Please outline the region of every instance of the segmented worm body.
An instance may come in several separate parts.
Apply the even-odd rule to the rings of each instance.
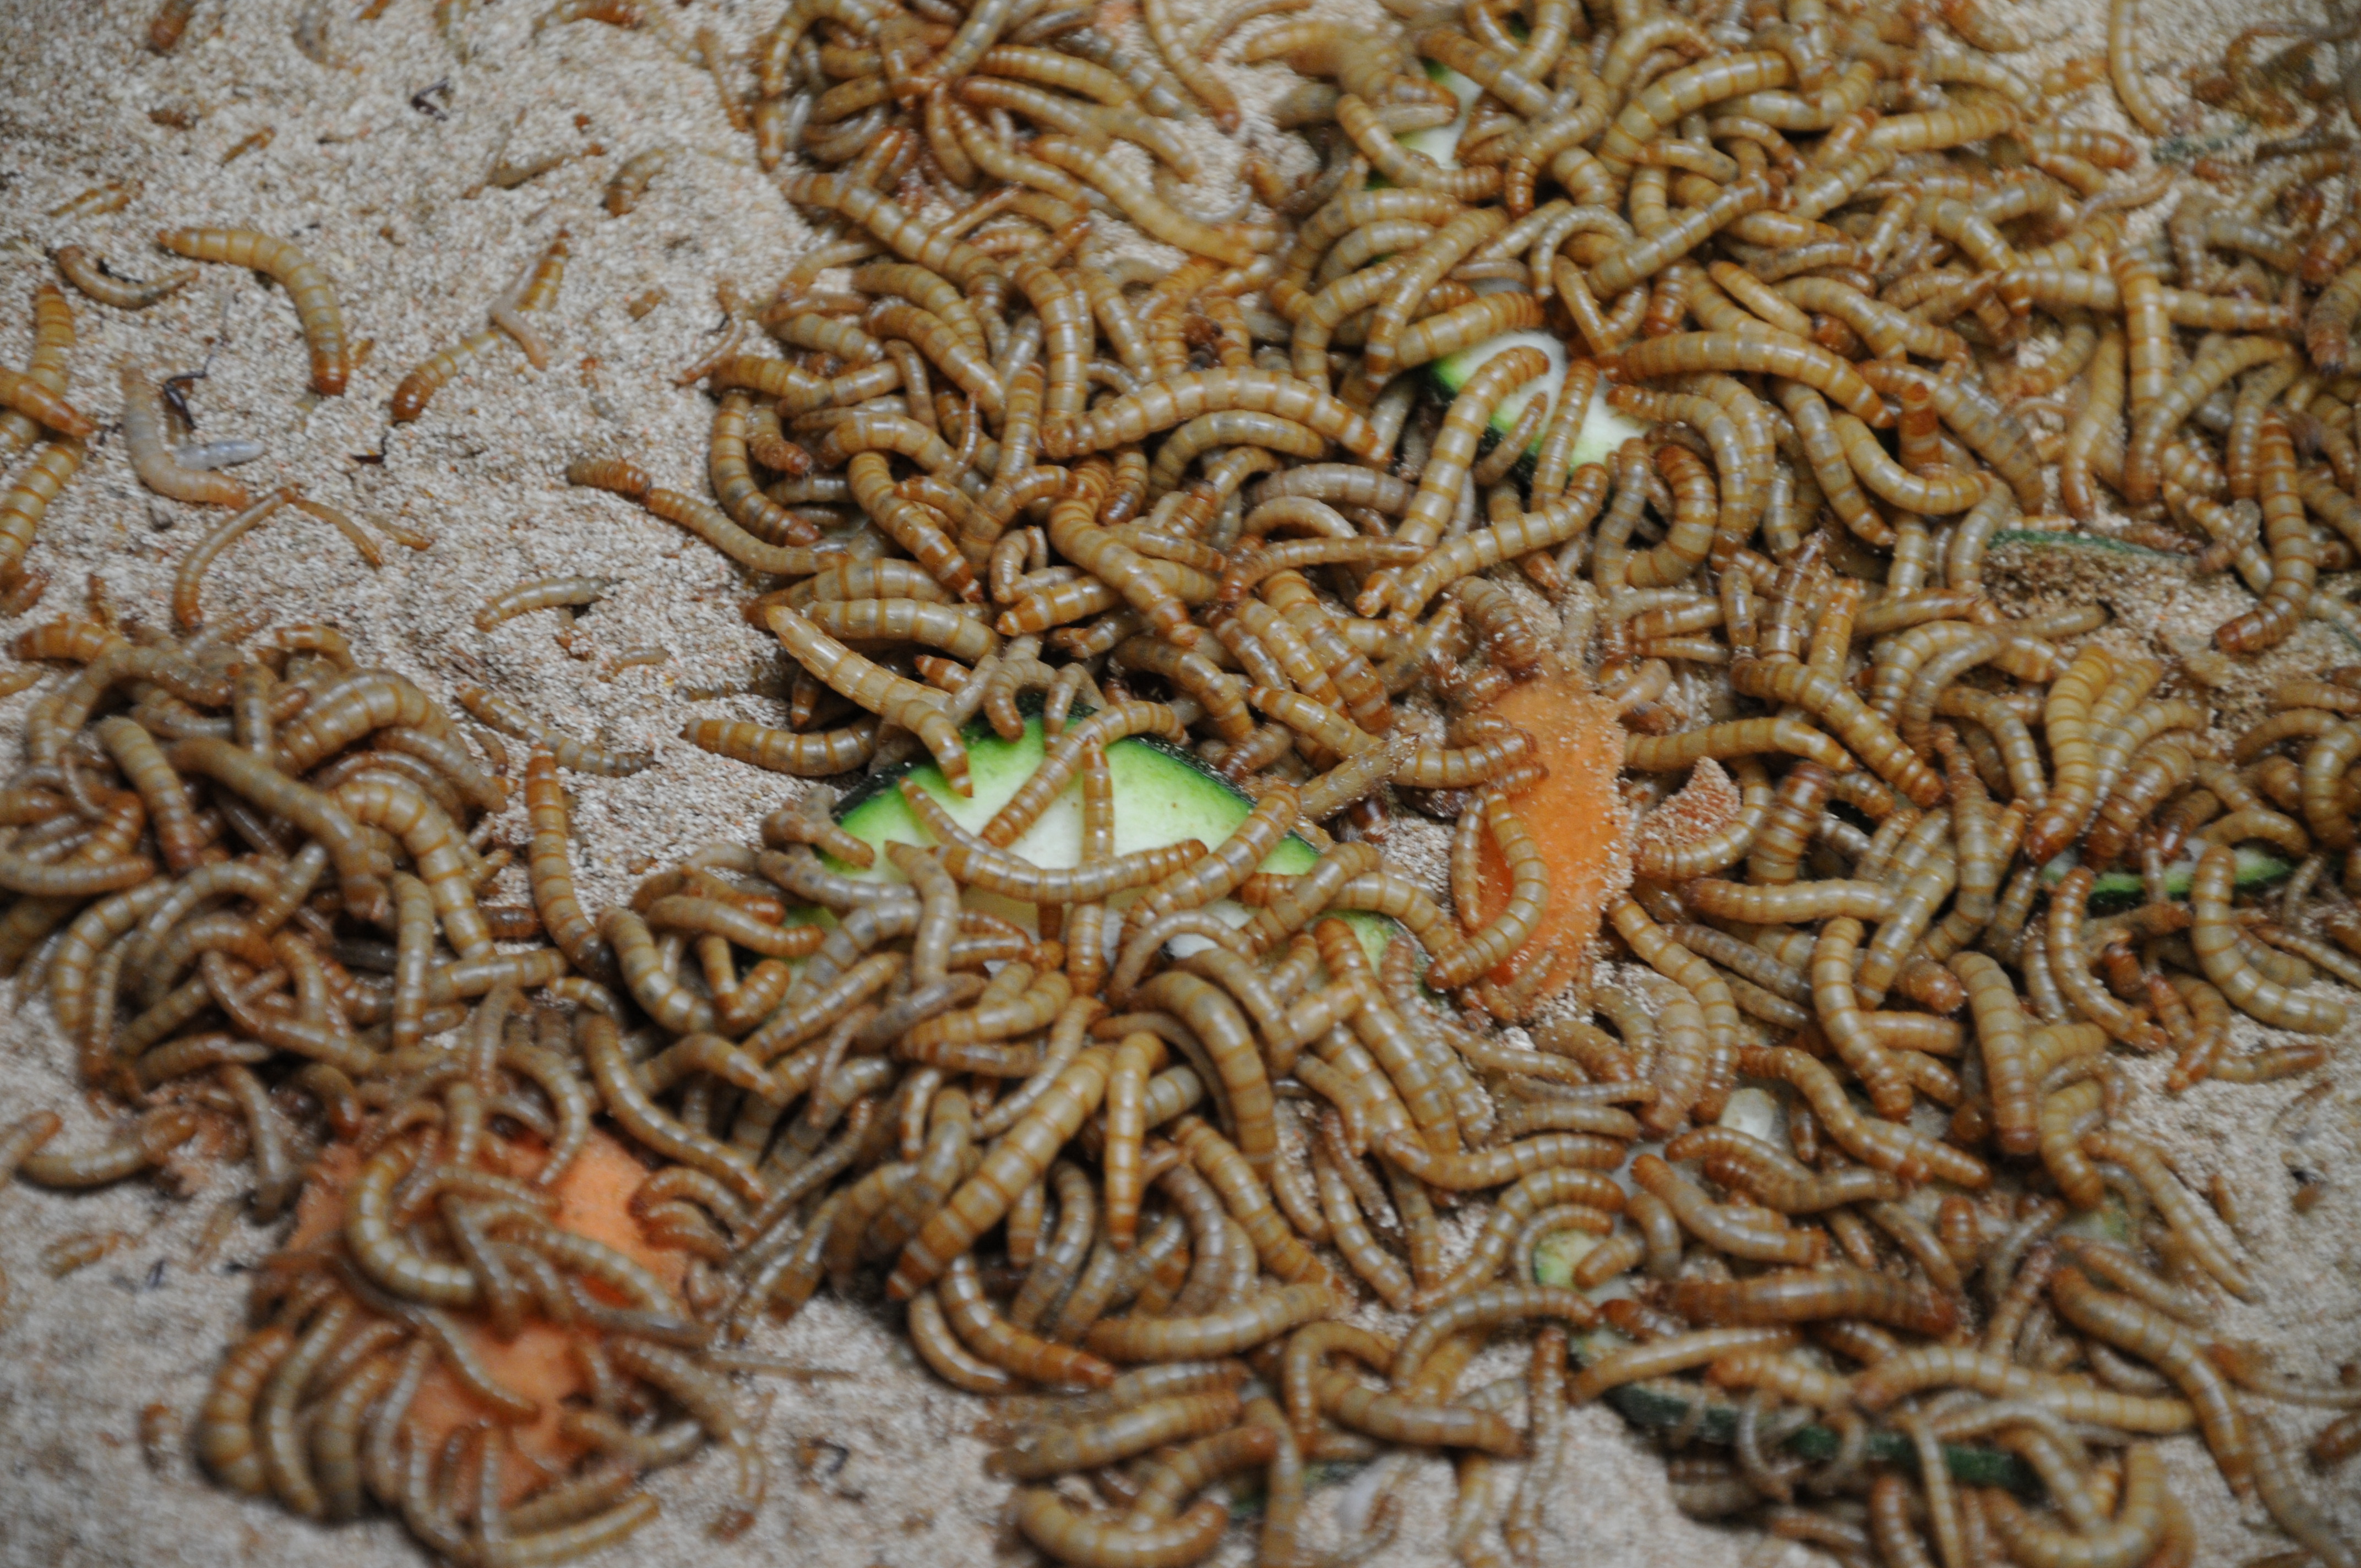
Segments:
[[[225,263],[267,273],[289,291],[310,351],[312,389],[326,397],[343,394],[349,371],[348,348],[343,314],[333,286],[324,270],[293,243],[247,229],[192,228],[159,232],[157,242],[165,248],[192,260]]]

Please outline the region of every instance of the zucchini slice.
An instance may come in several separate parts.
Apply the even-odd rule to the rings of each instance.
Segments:
[[[961,826],[979,832],[1032,775],[1044,755],[1046,741],[1036,697],[1022,737],[1005,741],[980,719],[962,734],[969,754],[973,795],[959,797],[933,762],[922,759],[870,777],[840,804],[834,815],[840,827],[880,850],[888,843],[933,843],[899,791],[905,777],[928,792]],[[1116,852],[1126,854],[1195,839],[1213,848],[1226,839],[1254,806],[1252,799],[1186,752],[1157,738],[1134,736],[1107,746],[1105,755],[1115,789]],[[1081,847],[1081,785],[1079,776],[1009,848],[1011,852],[1049,869],[1077,864]],[[1319,850],[1292,833],[1268,855],[1260,869],[1275,874],[1301,875],[1317,861]],[[1378,916],[1345,914],[1375,959],[1390,938],[1394,923]],[[1033,927],[1035,906],[981,892],[970,892],[972,904]],[[865,871],[826,857],[831,870],[860,879],[899,881],[883,853]],[[1252,912],[1225,899],[1211,907],[1227,922],[1243,926]],[[1077,704],[1069,719],[1076,723],[1091,710]]]
[[[2042,1496],[2041,1482],[2027,1464],[2012,1453],[1980,1444],[1943,1443],[1944,1464],[1955,1480],[1971,1485],[2000,1486],[2030,1499]],[[1658,1431],[1680,1428],[1693,1420],[1686,1388],[1667,1379],[1624,1385],[1608,1391],[1602,1398],[1637,1429]],[[1738,1414],[1737,1407],[1708,1396],[1693,1430],[1700,1441],[1726,1446],[1735,1440]],[[1836,1458],[1842,1442],[1839,1433],[1830,1427],[1816,1424],[1799,1430],[1782,1445],[1784,1450],[1818,1464]],[[1871,1459],[1916,1470],[1915,1446],[1902,1433],[1881,1431],[1869,1434],[1868,1449]]]
[[[2285,880],[2294,869],[2288,861],[2275,855],[2247,847],[2235,849],[2235,892],[2256,894]],[[2147,901],[2143,877],[2137,872],[2108,871],[2095,876],[2089,902],[2093,910],[2131,907]],[[2165,882],[2168,892],[2175,899],[2186,899],[2197,860],[2192,853],[2167,868]],[[2063,852],[2043,867],[2039,878],[2044,886],[2056,886],[2079,862],[2072,850]]]
[[[1510,435],[1530,400],[1539,397],[1553,408],[1565,378],[1568,356],[1565,341],[1553,333],[1530,330],[1502,334],[1430,365],[1430,375],[1445,397],[1455,397],[1486,361],[1516,346],[1538,347],[1551,362],[1543,376],[1505,396],[1492,412],[1483,446],[1487,449]],[[1609,462],[1624,441],[1645,434],[1646,426],[1607,406],[1607,385],[1603,380],[1595,387],[1569,466]],[[1534,435],[1519,465],[1530,465],[1545,434],[1545,429]]]
[[[1424,61],[1428,77],[1452,93],[1459,104],[1458,117],[1446,126],[1419,129],[1399,135],[1396,139],[1407,149],[1419,153],[1445,168],[1457,167],[1456,149],[1468,124],[1472,105],[1484,91],[1480,83],[1433,60]]]
[[[1487,359],[1519,345],[1539,348],[1550,360],[1544,375],[1505,397],[1490,415],[1484,449],[1509,436],[1530,401],[1538,396],[1554,408],[1565,378],[1568,358],[1565,341],[1547,331],[1520,331],[1502,334],[1428,366],[1431,378],[1445,398],[1455,397]],[[1396,140],[1446,168],[1457,167],[1456,149],[1466,127],[1470,105],[1483,91],[1479,83],[1438,63],[1427,61],[1427,74],[1458,98],[1461,114],[1450,125],[1401,134]],[[1646,427],[1607,407],[1603,382],[1595,389],[1569,466],[1608,460],[1623,441],[1643,434]],[[1530,461],[1538,452],[1544,432],[1536,432],[1519,465],[1521,477],[1530,477]]]

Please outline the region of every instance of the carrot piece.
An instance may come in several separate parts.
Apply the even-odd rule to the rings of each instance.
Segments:
[[[562,1329],[538,1320],[528,1321],[512,1341],[502,1342],[479,1321],[461,1317],[462,1331],[483,1368],[502,1386],[540,1404],[542,1412],[533,1425],[510,1428],[512,1448],[501,1486],[509,1502],[518,1501],[544,1482],[535,1466],[564,1473],[583,1454],[583,1445],[562,1435],[557,1427],[565,1400],[589,1391],[573,1346],[586,1331]],[[584,1148],[553,1189],[561,1204],[554,1218],[558,1228],[600,1242],[638,1262],[676,1291],[686,1273],[686,1254],[650,1244],[631,1212],[631,1200],[650,1171],[620,1142],[595,1128]],[[291,1253],[334,1241],[344,1222],[344,1191],[359,1166],[351,1145],[339,1143],[323,1152],[299,1206],[297,1226],[287,1245]],[[414,1438],[439,1446],[452,1431],[491,1415],[445,1367],[437,1366],[422,1383],[409,1416]],[[511,1146],[524,1151],[534,1141],[528,1136],[510,1139]]]
[[[1624,754],[1624,733],[1613,706],[1595,694],[1578,673],[1543,674],[1509,689],[1489,707],[1488,713],[1530,731],[1547,777],[1509,802],[1549,867],[1548,907],[1532,939],[1495,970],[1491,978],[1505,984],[1553,948],[1548,977],[1533,994],[1536,1002],[1560,992],[1585,969],[1587,948],[1598,934],[1602,909],[1631,882],[1631,853],[1617,782]],[[1508,901],[1511,877],[1488,835],[1482,845],[1479,916],[1488,922]]]

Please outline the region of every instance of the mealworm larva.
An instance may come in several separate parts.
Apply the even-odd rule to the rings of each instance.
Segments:
[[[2051,1279],[2051,1297],[2061,1317],[2076,1328],[2158,1367],[2180,1388],[2225,1480],[2243,1497],[2253,1485],[2253,1447],[2246,1424],[2221,1374],[2206,1357],[2196,1337],[2187,1329],[2130,1298],[2098,1289],[2074,1266],[2060,1266]]]
[[[507,620],[545,609],[586,607],[598,602],[618,585],[619,579],[602,577],[561,576],[541,578],[523,583],[493,597],[478,611],[474,620],[478,630],[489,631]]]
[[[2052,893],[2047,928],[2047,948],[2051,971],[2062,993],[2078,1013],[2104,1028],[2110,1036],[2141,1050],[2165,1049],[2169,1043],[2160,1030],[2111,995],[2092,975],[2081,936],[2082,916],[2095,875],[2086,865],[2073,869]]]
[[[1633,735],[1626,740],[1625,766],[1645,772],[1678,772],[1705,758],[1731,758],[1773,752],[1803,757],[1836,772],[1849,771],[1856,764],[1842,746],[1802,718],[1784,716],[1776,718],[1730,720],[1665,737]]]
[[[577,1019],[577,1038],[605,1109],[638,1140],[671,1158],[712,1175],[751,1203],[760,1205],[768,1195],[744,1151],[718,1141],[666,1114],[654,1105],[622,1055],[620,1037],[613,1020],[588,1013]],[[619,911],[609,911],[609,940],[612,923]]]
[[[1441,991],[1469,983],[1504,961],[1529,939],[1546,910],[1549,891],[1546,869],[1524,828],[1498,793],[1488,793],[1483,816],[1513,881],[1510,893],[1499,914],[1482,928],[1470,934],[1465,946],[1455,952],[1437,956],[1427,975],[1428,984]]]
[[[1041,1178],[1056,1151],[1103,1100],[1111,1054],[1103,1047],[1084,1048],[1060,1069],[972,1175],[902,1250],[887,1288],[892,1299],[904,1299],[933,1280],[981,1234],[1005,1214],[1017,1195]]]
[[[2255,652],[2283,641],[2302,620],[2317,576],[2318,552],[2306,520],[2304,499],[2295,482],[2295,457],[2285,422],[2273,411],[2263,419],[2257,444],[2257,498],[2261,504],[2265,534],[2270,555],[2271,577],[2259,606],[2216,629],[2215,641],[2227,652]]]
[[[1916,1347],[1878,1360],[1854,1378],[1853,1399],[1863,1409],[1875,1414],[1910,1394],[1935,1387],[1964,1387],[1993,1399],[2022,1399],[2043,1407],[2067,1420],[2094,1422],[2129,1432],[2161,1435],[2185,1431],[2194,1424],[2194,1412],[2184,1399],[2120,1394],[2085,1382],[2042,1374],[2001,1355],[1971,1348],[1938,1345]]]
[[[1942,778],[1909,750],[1889,722],[1840,683],[1809,665],[1755,658],[1731,665],[1731,685],[1745,695],[1797,706],[1822,720],[1852,752],[1919,806],[1932,806],[1947,794]]]
[[[148,283],[111,273],[103,259],[92,256],[81,246],[70,245],[56,248],[50,256],[60,275],[78,291],[100,303],[125,310],[142,309],[170,296],[194,280],[199,269],[184,268]]]
[[[1212,1552],[1230,1522],[1227,1508],[1213,1498],[1201,1499],[1177,1519],[1167,1520],[1085,1516],[1049,1487],[1025,1487],[1016,1494],[1016,1524],[1027,1540],[1053,1560],[1080,1568],[1183,1568]],[[978,14],[990,7],[979,5]]]
[[[939,274],[962,290],[973,290],[981,280],[1003,276],[994,262],[976,247],[937,225],[919,222],[898,205],[842,174],[798,173],[781,181],[782,192],[792,203],[835,212],[866,230],[909,262]]]
[[[96,433],[98,426],[37,376],[0,365],[0,404],[71,442],[85,441]]]
[[[606,981],[616,976],[612,956],[576,894],[570,863],[568,806],[557,776],[559,762],[553,750],[537,744],[528,755],[522,781],[531,834],[528,861],[530,886],[541,925],[577,970]]]
[[[1184,869],[1205,852],[1202,843],[1193,839],[1069,870],[1038,867],[1016,855],[1000,852],[965,834],[936,801],[913,781],[904,780],[900,790],[914,813],[943,847],[943,864],[961,883],[1040,905],[1075,905],[1102,899],[1114,893],[1155,883]]]
[[[1754,1326],[1801,1322],[1830,1318],[1861,1319],[1932,1336],[1947,1335],[1958,1322],[1958,1311],[1948,1298],[1923,1285],[1855,1268],[1825,1266],[1814,1270],[1768,1273],[1738,1283],[1686,1278],[1673,1284],[1670,1300],[1673,1310],[1694,1321]]]
[[[2191,881],[2191,902],[2194,921],[2190,935],[2191,946],[2208,979],[2234,1005],[2270,1025],[2307,1034],[2332,1035],[2343,1032],[2349,1010],[2337,999],[2298,996],[2279,983],[2265,977],[2242,950],[2230,902],[2235,873],[2235,855],[2229,848],[2218,845],[2206,849]]]
[[[969,1347],[988,1362],[1034,1382],[1076,1384],[1095,1388],[1110,1387],[1116,1376],[1113,1365],[1090,1352],[1051,1343],[1009,1322],[987,1304],[972,1256],[963,1254],[953,1259],[934,1288],[949,1323]]]
[[[226,263],[267,273],[285,288],[294,304],[310,351],[312,388],[324,396],[339,396],[345,390],[349,363],[344,319],[332,285],[324,270],[293,243],[247,229],[192,228],[159,232],[156,241],[165,248],[192,260]]]
[[[45,281],[35,289],[33,303],[33,342],[25,374],[41,386],[61,394],[66,388],[71,354],[76,340],[72,311],[61,290]],[[71,462],[55,476],[55,484],[37,499],[22,496],[27,483],[40,472],[38,459],[0,504],[0,518],[7,518],[6,534],[22,533],[23,544],[17,548],[17,559],[30,541],[30,528],[57,488],[72,472]],[[0,411],[0,457],[12,458],[32,444],[41,428],[36,421],[13,410]],[[78,463],[82,450],[77,443],[59,443],[44,448],[44,457],[60,448]],[[31,521],[19,522],[15,519],[18,507],[32,501]]]
[[[291,1332],[275,1324],[254,1332],[233,1349],[217,1370],[198,1416],[198,1453],[209,1471],[231,1488],[251,1495],[260,1495],[269,1484],[254,1439],[253,1414],[264,1387],[295,1343]]]
[[[495,729],[552,751],[559,768],[605,776],[624,776],[645,770],[654,762],[649,753],[619,751],[579,740],[540,722],[506,696],[479,686],[467,685],[456,689],[453,696],[475,718]]]
[[[1788,1228],[1773,1214],[1768,1223],[1740,1217],[1738,1212],[1711,1204],[1702,1190],[1673,1170],[1664,1160],[1653,1155],[1641,1157],[1631,1173],[1642,1189],[1669,1208],[1683,1228],[1719,1251],[1754,1261],[1809,1264],[1818,1255],[1818,1245],[1810,1232]]]
[[[1042,431],[1043,455],[1060,459],[1139,442],[1212,411],[1235,409],[1276,416],[1307,427],[1370,462],[1384,455],[1374,429],[1363,416],[1317,387],[1270,371],[1216,369],[1170,377],[1108,402],[1069,425],[1046,423]]]
[[[1835,1075],[1814,1058],[1792,1048],[1741,1050],[1740,1069],[1749,1076],[1782,1078],[1804,1095],[1822,1126],[1855,1158],[1907,1180],[1922,1180],[1931,1174],[1973,1190],[1990,1185],[1991,1172],[1982,1162],[1950,1146],[1921,1136],[1907,1126],[1862,1116],[1850,1102]]]
[[[1759,372],[1784,377],[1813,388],[1873,429],[1887,428],[1894,419],[1872,388],[1845,361],[1813,345],[1741,334],[1692,333],[1659,337],[1623,350],[1603,361],[1609,372],[1626,379],[1639,380],[1701,371]]]
[[[1686,1131],[1665,1146],[1664,1157],[1677,1161],[1703,1157],[1709,1177],[1723,1185],[1741,1184],[1762,1204],[1784,1213],[1815,1212],[1853,1201],[1890,1201],[1900,1196],[1897,1183],[1884,1172],[1859,1167],[1813,1173],[1773,1146],[1730,1127],[1708,1126]]]
[[[610,216],[620,217],[631,213],[643,198],[650,182],[665,170],[670,160],[670,150],[660,146],[643,150],[634,155],[619,167],[605,188],[601,203]]]
[[[771,771],[799,777],[828,777],[853,771],[868,762],[875,752],[878,721],[865,717],[851,725],[825,731],[799,733],[738,721],[696,720],[684,727],[681,737],[702,750]]]
[[[779,605],[765,611],[764,623],[803,668],[845,698],[918,735],[958,795],[972,795],[966,752],[956,728],[943,711],[940,695],[889,672],[850,650],[793,608]]]
[[[1028,1426],[986,1461],[989,1472],[1020,1480],[1036,1480],[1108,1464],[1180,1440],[1224,1430],[1237,1420],[1242,1403],[1234,1388],[1217,1387],[1213,1390],[1148,1400],[1082,1421]]]
[[[975,1355],[951,1332],[933,1287],[912,1298],[907,1320],[914,1345],[927,1364],[948,1382],[971,1393],[995,1395],[1012,1393],[1021,1385],[1014,1375]]]
[[[1290,1282],[1335,1286],[1334,1274],[1305,1247],[1270,1201],[1259,1174],[1237,1148],[1194,1115],[1183,1115],[1173,1124],[1172,1137],[1222,1197],[1233,1216],[1246,1230],[1267,1270]]]
[[[1795,1331],[1785,1327],[1707,1329],[1617,1348],[1591,1362],[1567,1386],[1568,1401],[1578,1404],[1595,1400],[1612,1388],[1718,1362],[1725,1357],[1759,1351],[1783,1351],[1796,1344]]]
[[[1281,1286],[1251,1295],[1216,1310],[1201,1315],[1155,1318],[1126,1317],[1101,1320],[1083,1342],[1089,1350],[1110,1360],[1126,1363],[1204,1359],[1237,1354],[1283,1335],[1304,1323],[1333,1316],[1343,1307],[1343,1299],[1326,1287],[1304,1284]]]

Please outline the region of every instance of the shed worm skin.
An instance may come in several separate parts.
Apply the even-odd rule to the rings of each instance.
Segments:
[[[333,287],[324,271],[293,243],[247,229],[189,228],[159,232],[156,242],[164,248],[192,260],[226,263],[267,273],[289,291],[310,350],[312,387],[323,396],[339,396],[345,389],[350,365],[343,315]]]
[[[654,762],[647,753],[618,751],[582,741],[540,722],[506,696],[482,687],[469,685],[457,688],[453,696],[471,715],[495,729],[551,751],[560,768],[606,776],[622,776],[643,771]]]

